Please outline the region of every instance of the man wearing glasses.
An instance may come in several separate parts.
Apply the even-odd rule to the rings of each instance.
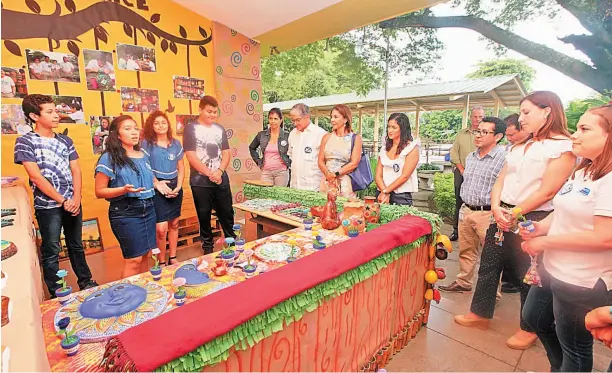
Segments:
[[[290,132],[288,140],[289,144],[287,155],[291,158],[291,174],[290,187],[303,190],[318,191],[320,187],[320,183],[323,175],[318,166],[318,155],[323,136],[328,132],[311,122],[309,107],[302,103],[293,106],[290,112],[290,116],[295,128]]]
[[[484,107],[477,106],[472,108],[470,119],[471,123],[470,128],[462,129],[458,132],[454,143],[450,151],[450,162],[455,165],[454,174],[454,183],[456,202],[455,214],[453,222],[453,232],[450,238],[451,241],[456,241],[458,238],[458,225],[459,211],[463,203],[460,196],[461,185],[462,185],[466,159],[469,154],[475,150],[473,131],[477,129],[485,114]]]
[[[504,147],[497,145],[503,139],[506,129],[505,121],[495,117],[484,117],[482,121],[474,131],[476,150],[470,153],[466,158],[462,184],[460,194],[463,204],[459,211],[459,257],[460,271],[456,280],[448,286],[439,286],[440,290],[450,292],[471,292],[475,266],[479,259],[484,244],[486,233],[491,223],[491,191],[505,163],[506,151]],[[498,300],[501,295],[498,291]]]

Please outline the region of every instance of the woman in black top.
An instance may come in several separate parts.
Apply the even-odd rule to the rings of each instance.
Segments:
[[[291,162],[287,154],[289,133],[282,130],[282,114],[279,108],[274,108],[269,111],[268,118],[269,124],[268,129],[259,132],[252,142],[249,147],[251,156],[262,172],[262,180],[278,186],[287,186],[289,181],[289,170]]]

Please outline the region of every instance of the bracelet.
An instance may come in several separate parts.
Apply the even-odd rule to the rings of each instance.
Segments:
[[[62,202],[61,205],[61,207],[65,207],[64,206],[68,199],[65,198]]]

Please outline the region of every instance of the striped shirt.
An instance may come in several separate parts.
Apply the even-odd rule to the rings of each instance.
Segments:
[[[23,164],[23,162],[35,162],[38,166],[41,173],[64,198],[69,199],[73,197],[74,193],[72,174],[70,166],[70,162],[79,158],[78,154],[72,140],[67,136],[60,134],[56,134],[51,138],[43,137],[35,132],[30,132],[17,138],[14,149],[14,163],[19,164]],[[61,206],[60,204],[45,194],[34,184],[30,181],[30,184],[33,190],[35,209],[48,209],[57,208]]]
[[[480,157],[480,150],[478,149],[468,155],[466,159],[465,170],[463,174],[463,182],[461,187],[460,196],[465,203],[472,206],[491,206],[491,191],[506,161],[506,150],[501,146],[496,146],[487,154],[483,157]]]

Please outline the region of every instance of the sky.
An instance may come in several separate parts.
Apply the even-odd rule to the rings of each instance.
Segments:
[[[445,44],[441,59],[432,75],[435,79],[425,80],[421,83],[436,81],[451,81],[464,79],[467,74],[477,69],[477,64],[484,61],[493,60],[498,58],[493,51],[487,48],[488,42],[482,39],[480,34],[472,30],[457,28],[438,29],[439,39]],[[574,33],[581,34],[588,33],[577,20],[568,12],[564,10],[552,20],[545,18],[518,24],[513,31],[526,39],[545,45],[565,54],[587,61],[587,57],[569,45],[556,39]],[[565,104],[574,99],[586,98],[595,95],[595,91],[584,85],[545,65],[513,51],[508,51],[506,57],[526,60],[530,66],[536,69],[536,77],[532,83],[532,90],[549,90],[557,93]],[[454,8],[447,4],[442,4],[432,8],[436,16],[464,15],[462,10]],[[389,87],[400,87],[409,79],[392,75],[389,83]]]

